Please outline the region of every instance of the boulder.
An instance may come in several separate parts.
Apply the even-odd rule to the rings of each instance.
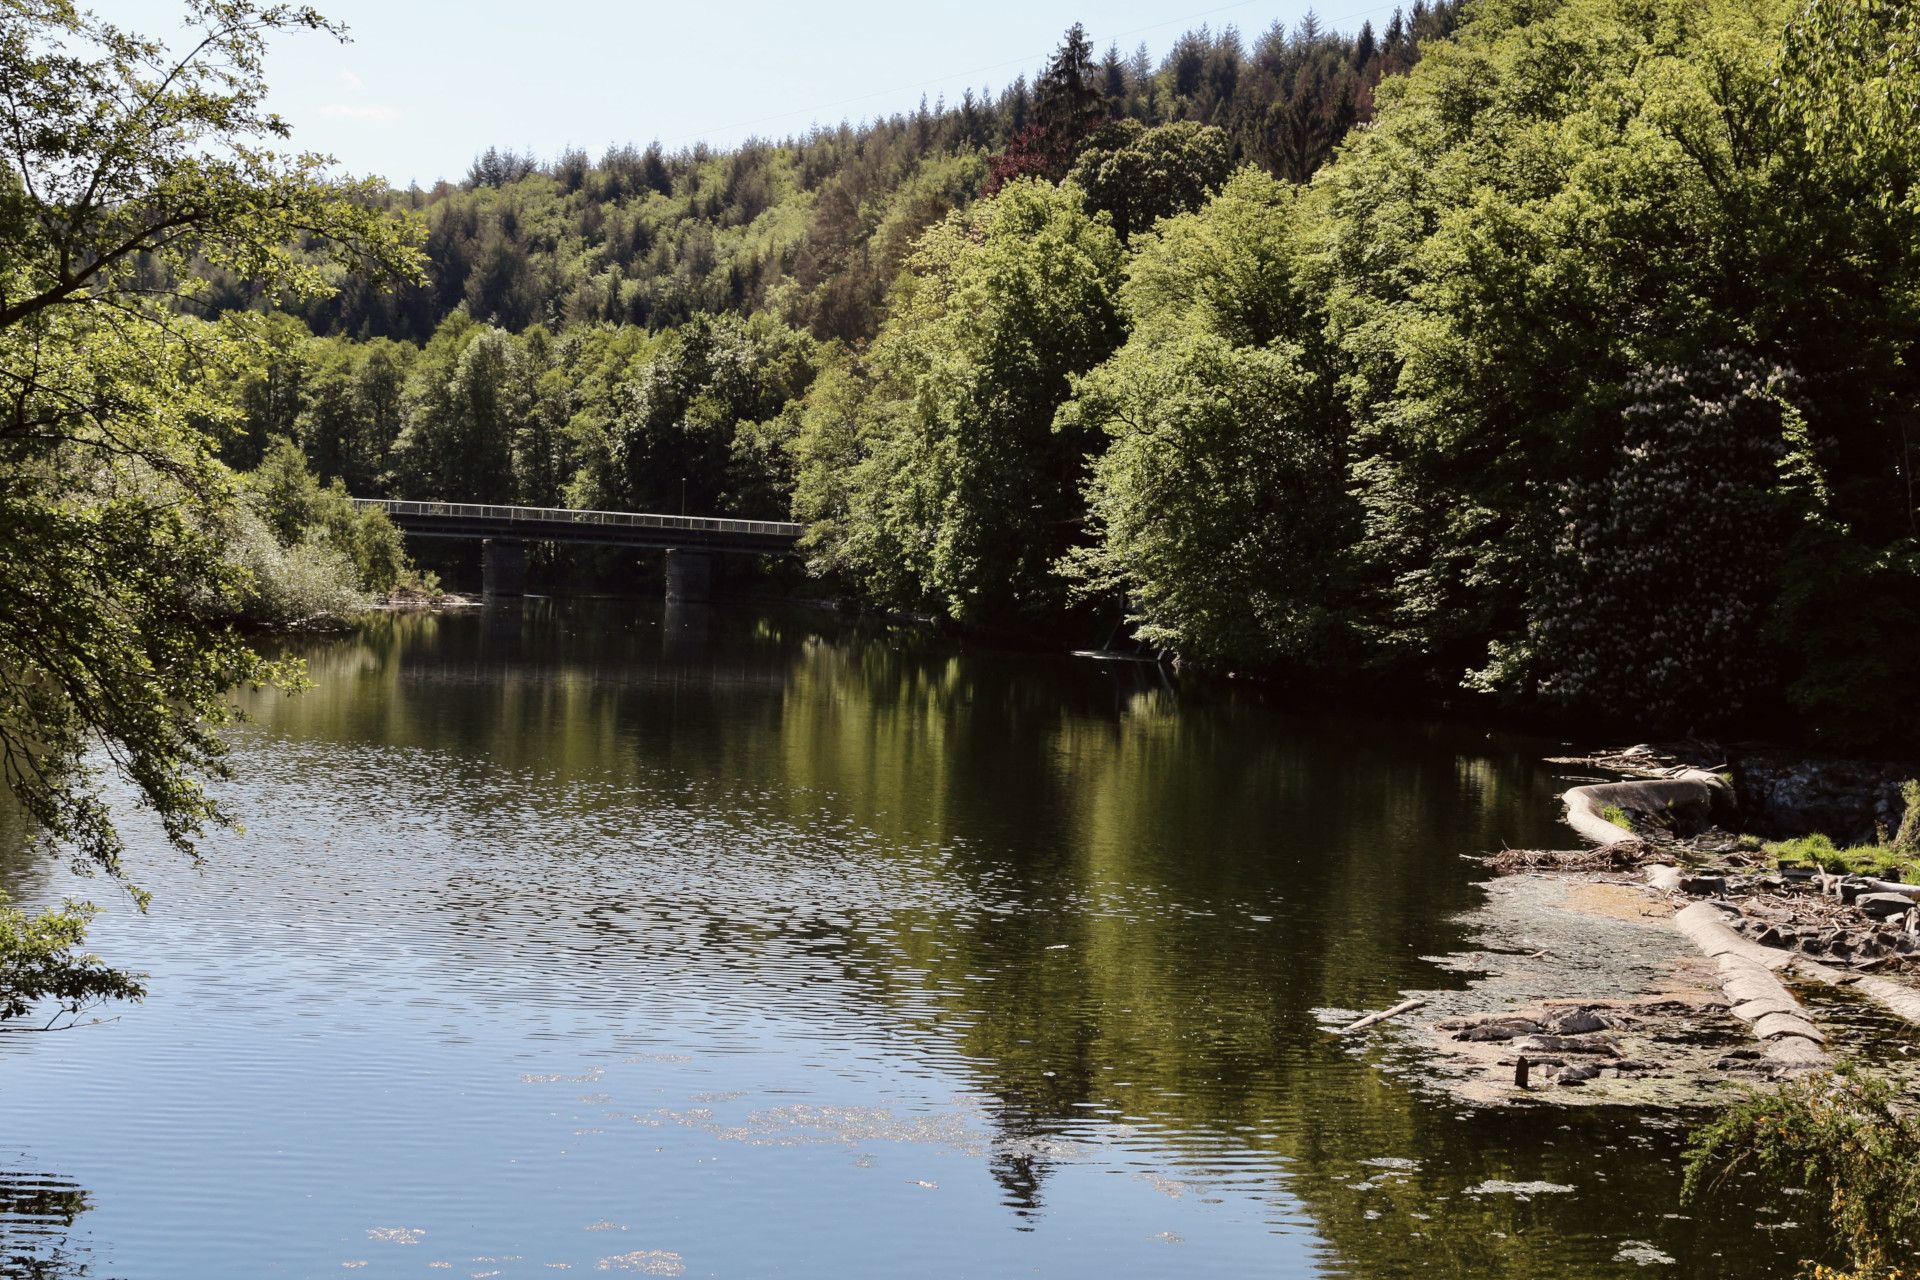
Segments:
[[[1789,997],[1767,996],[1745,1001],[1732,1007],[1731,1013],[1742,1021],[1755,1022],[1767,1014],[1798,1015],[1802,1007]]]
[[[1583,837],[1603,845],[1629,838],[1634,834],[1615,826],[1604,816],[1609,809],[1617,809],[1683,837],[1694,835],[1722,821],[1731,826],[1736,811],[1733,789],[1718,775],[1689,768],[1666,778],[1592,784],[1573,788],[1564,794],[1568,821]]]
[[[1902,894],[1879,892],[1863,893],[1854,899],[1854,904],[1870,916],[1883,919],[1903,915],[1914,906],[1913,900]]]
[[[1814,1025],[1803,1016],[1777,1012],[1769,1012],[1760,1016],[1753,1024],[1754,1035],[1763,1040],[1772,1040],[1787,1036],[1793,1036],[1812,1041],[1817,1044],[1824,1043],[1824,1037]]]
[[[1824,1069],[1830,1066],[1828,1058],[1819,1044],[1804,1037],[1789,1035],[1770,1040],[1763,1059],[1779,1075]]]
[[[1806,758],[1802,756],[1753,754],[1734,761],[1732,770],[1742,818],[1742,829],[1764,837],[1787,838],[1813,831],[1827,832],[1839,845],[1867,843],[1875,838],[1876,823],[1890,830],[1897,828],[1905,811],[1899,788],[1903,780],[1920,776],[1920,761],[1890,762]]]
[[[1612,1029],[1612,1023],[1591,1009],[1575,1009],[1562,1014],[1553,1020],[1552,1031],[1559,1035],[1580,1035]]]

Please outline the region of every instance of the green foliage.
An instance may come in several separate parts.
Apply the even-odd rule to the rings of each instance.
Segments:
[[[50,841],[66,845],[81,864],[119,873],[121,840],[102,794],[104,770],[118,772],[175,845],[187,849],[207,822],[227,820],[202,783],[224,769],[220,728],[235,716],[228,692],[237,684],[290,681],[295,671],[262,658],[228,621],[250,586],[227,546],[240,491],[216,452],[235,411],[228,390],[246,380],[268,345],[261,326],[183,320],[156,297],[155,280],[169,273],[190,294],[203,266],[251,281],[271,296],[314,296],[342,269],[408,274],[414,266],[412,229],[378,209],[377,189],[331,176],[325,158],[276,151],[286,126],[264,109],[260,64],[269,33],[326,25],[305,7],[202,0],[187,5],[191,33],[183,57],[56,0],[4,0],[0,41],[0,329],[0,637],[0,776]],[[0,957],[23,1000],[133,994],[133,984],[73,955],[85,913],[77,909],[29,921],[8,917]]]
[[[1920,857],[1920,780],[1909,780],[1902,784],[1901,792],[1904,808],[1902,820],[1893,838],[1893,848],[1903,855],[1910,857]]]
[[[1127,600],[1140,638],[1191,658],[1222,663],[1332,665],[1351,654],[1344,633],[1341,557],[1353,534],[1354,509],[1345,491],[1344,419],[1297,281],[1289,188],[1247,169],[1202,211],[1164,221],[1131,261],[1123,296],[1134,333],[1121,352],[1075,384],[1075,397],[1058,416],[1062,429],[1098,429],[1113,442],[1094,464],[1087,500],[1096,542],[1069,553],[1061,568],[1085,590]]]
[[[1754,640],[1777,588],[1775,569],[1785,524],[1770,493],[1783,447],[1781,424],[1785,375],[1727,353],[1710,353],[1685,368],[1652,370],[1629,379],[1616,455],[1605,474],[1567,483],[1554,516],[1553,541],[1530,600],[1526,641],[1496,649],[1496,662],[1474,679],[1492,687],[1523,681],[1530,666],[1547,698],[1665,724],[1688,723],[1705,714],[1730,715],[1751,704],[1777,682]]]
[[[1067,30],[1061,44],[1036,82],[1032,117],[1014,129],[1003,152],[992,160],[985,194],[992,195],[1019,179],[1032,177],[1055,183],[1065,176],[1081,146],[1107,115],[1105,96],[1098,85],[1092,44],[1081,24],[1075,23]]]
[[[294,442],[281,438],[270,444],[260,466],[246,477],[249,501],[236,520],[231,546],[252,577],[244,614],[249,620],[281,625],[347,617],[366,608],[373,598],[416,581],[398,530],[381,510],[356,507],[339,478],[324,486],[307,466],[304,454]]]
[[[107,966],[98,957],[83,951],[86,927],[97,911],[92,904],[68,900],[61,906],[30,915],[10,905],[5,894],[0,894],[0,1030],[48,1029],[71,1024],[89,1009],[111,999],[141,999],[145,988],[137,976]],[[31,1013],[46,1019],[38,1028],[7,1027]]]
[[[1090,210],[1107,213],[1122,241],[1153,226],[1159,219],[1197,208],[1225,182],[1230,171],[1227,135],[1219,129],[1183,121],[1148,129],[1136,121],[1123,119],[1102,126],[1082,149],[1067,177],[1085,192]]]
[[[236,616],[249,624],[287,628],[341,621],[370,608],[373,598],[356,587],[356,569],[349,555],[316,531],[287,544],[280,541],[266,521],[248,510],[235,516],[228,539],[228,560],[245,574],[246,587],[232,603]]]
[[[464,182],[382,195],[387,207],[417,214],[427,223],[428,279],[396,290],[369,276],[349,272],[331,296],[288,303],[316,334],[428,341],[452,310],[515,333],[536,324],[560,332],[596,323],[629,323],[660,331],[702,314],[767,312],[820,338],[852,343],[871,339],[883,314],[885,294],[919,233],[981,196],[991,169],[1055,180],[1068,171],[1091,129],[1108,115],[1151,127],[1179,122],[1220,130],[1232,164],[1251,164],[1296,181],[1308,179],[1352,128],[1371,119],[1375,83],[1414,64],[1422,44],[1443,38],[1457,20],[1457,0],[1414,4],[1377,40],[1371,28],[1343,37],[1310,22],[1292,30],[1277,25],[1249,43],[1231,28],[1190,31],[1156,65],[1143,47],[1133,58],[1096,57],[1086,32],[1071,32],[1039,78],[855,125],[845,124],[778,141],[755,139],[734,150],[614,147],[596,160],[572,151],[543,162],[491,148],[476,159]],[[206,300],[222,308],[256,306],[261,294],[222,269],[213,269]]]
[[[1313,183],[1303,214],[1354,417],[1356,490],[1368,517],[1358,552],[1381,660],[1420,668],[1479,667],[1475,685],[1524,697],[1540,690],[1615,710],[1683,728],[1770,688],[1832,689],[1838,645],[1812,629],[1818,605],[1770,619],[1790,583],[1846,582],[1835,570],[1852,554],[1885,568],[1878,599],[1897,611],[1916,579],[1888,555],[1913,529],[1898,440],[1913,377],[1900,355],[1913,341],[1916,224],[1864,213],[1795,116],[1798,84],[1780,78],[1788,10],[1765,0],[1690,3],[1571,0],[1556,5],[1490,4],[1381,93],[1380,114]],[[1804,518],[1816,490],[1848,513],[1826,546],[1774,557],[1766,488],[1778,488],[1778,519]],[[1800,420],[1759,393],[1765,378],[1715,369],[1793,370]],[[1801,697],[1802,709],[1833,723],[1842,704],[1865,709],[1863,680],[1849,679],[1823,706]],[[1889,688],[1905,673],[1899,647],[1875,640]],[[1723,562],[1751,599],[1711,580]],[[1767,456],[1791,459],[1796,472],[1761,475]]]
[[[1916,708],[1902,691],[1920,686],[1920,649],[1910,642],[1920,627],[1920,557],[1911,538],[1879,547],[1829,518],[1808,521],[1788,539],[1766,635],[1788,657],[1787,702],[1823,745],[1839,751],[1862,751],[1912,741],[1916,735]]]
[[[788,403],[802,394],[814,377],[815,342],[764,314],[748,320],[729,315],[698,318],[663,335],[615,392],[610,416],[601,432],[585,442],[585,469],[573,492],[588,505],[631,510],[784,517],[788,491],[777,469],[769,474],[762,422],[777,418]]]
[[[831,379],[828,392],[808,410],[795,443],[799,512],[812,523],[816,567],[849,574],[879,598],[899,605],[936,608],[964,621],[993,623],[1040,618],[1060,605],[1062,592],[1050,566],[1071,545],[1083,505],[1079,491],[1094,438],[1086,429],[1053,430],[1054,414],[1069,392],[1069,379],[1108,355],[1122,336],[1115,300],[1122,254],[1110,226],[1087,213],[1079,191],[1027,179],[928,233],[897,288],[891,315],[867,357]]]
[[[1617,805],[1606,805],[1601,812],[1601,817],[1606,821],[1622,829],[1630,832],[1634,831],[1634,824],[1632,819],[1625,809]]]
[[[1753,1171],[1778,1186],[1804,1188],[1818,1198],[1831,1239],[1845,1254],[1856,1280],[1897,1280],[1920,1238],[1920,1120],[1902,1106],[1889,1083],[1859,1073],[1813,1074],[1736,1104],[1695,1134],[1690,1150],[1683,1196],[1692,1202],[1704,1198],[1724,1179]]]
[[[1831,872],[1866,874],[1888,879],[1905,880],[1911,876],[1920,860],[1920,780],[1902,783],[1903,819],[1891,839],[1881,827],[1880,843],[1839,848],[1828,835],[1818,833],[1789,840],[1765,843],[1763,851],[1785,863],[1815,867]]]
[[[1761,850],[1786,865],[1809,867],[1837,874],[1859,874],[1904,881],[1912,873],[1913,855],[1894,846],[1879,844],[1838,847],[1829,836],[1817,833],[1784,841],[1764,842]]]
[[[251,467],[281,435],[354,493],[802,517],[813,567],[884,603],[988,623],[1050,622],[1074,599],[1125,609],[1142,639],[1221,666],[1420,681],[1683,729],[1790,710],[1811,735],[1849,749],[1920,738],[1920,645],[1920,504],[1914,486],[1920,283],[1915,20],[1906,6],[1848,0],[1489,0],[1466,17],[1442,3],[1348,38],[1306,22],[1244,45],[1233,31],[1188,33],[1159,65],[1069,36],[1039,81],[890,119],[727,152],[616,149],[599,160],[483,154],[462,186],[387,198],[422,211],[432,279],[383,299],[349,270],[335,300],[291,304],[323,337],[281,317],[228,316],[212,332],[268,356],[230,384],[243,430],[226,457]],[[207,300],[226,308],[260,301],[213,267]],[[364,347],[341,333],[422,339]]]

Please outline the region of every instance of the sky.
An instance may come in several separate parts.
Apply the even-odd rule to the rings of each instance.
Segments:
[[[1233,24],[1250,40],[1279,20],[1291,28],[1312,5],[1304,0],[973,0],[961,4],[839,0],[802,4],[762,0],[313,0],[324,13],[349,25],[352,42],[343,46],[318,33],[287,33],[276,39],[266,65],[271,105],[293,125],[295,146],[333,155],[348,173],[381,175],[398,187],[462,178],[475,155],[492,145],[549,158],[571,145],[597,157],[608,145],[658,139],[671,150],[701,140],[728,147],[751,135],[782,137],[811,126],[912,110],[923,96],[957,101],[963,88],[1000,87],[1039,68],[1071,22],[1082,21],[1100,51],[1113,39],[1127,52],[1144,40],[1156,61],[1184,29]],[[174,36],[182,9],[174,0],[82,0],[98,14],[147,35]],[[1350,31],[1369,18],[1381,27],[1395,4],[1334,0],[1318,12],[1323,24]]]

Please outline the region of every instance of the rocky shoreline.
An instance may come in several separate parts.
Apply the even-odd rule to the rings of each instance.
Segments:
[[[1458,991],[1410,992],[1391,1018],[1343,1027],[1357,1052],[1380,1053],[1382,1065],[1481,1106],[1617,1105],[1681,1108],[1727,1103],[1754,1086],[1850,1059],[1897,1077],[1903,1089],[1920,1092],[1920,886],[1771,865],[1752,844],[1718,825],[1738,812],[1725,775],[1642,753],[1561,760],[1638,774],[1624,782],[1598,782],[1567,793],[1569,825],[1592,842],[1588,848],[1504,851],[1488,856],[1487,902],[1468,917],[1476,949],[1435,961],[1470,978]]]

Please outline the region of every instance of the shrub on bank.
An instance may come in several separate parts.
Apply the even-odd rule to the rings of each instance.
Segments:
[[[413,569],[405,553],[400,533],[383,511],[355,506],[339,480],[324,486],[309,469],[299,447],[283,437],[270,444],[258,469],[246,476],[246,499],[237,510],[230,533],[229,560],[247,571],[249,582],[236,606],[241,617],[256,624],[283,627],[339,620],[370,608],[377,598],[400,590],[415,596],[437,594],[437,582]]]
[[[315,531],[288,545],[280,542],[269,525],[254,512],[242,510],[235,522],[229,553],[231,560],[248,571],[249,581],[238,607],[245,620],[269,626],[286,627],[343,619],[371,607],[374,597],[359,588],[360,575],[351,557]]]
[[[1911,1280],[1917,1274],[1907,1266],[1920,1235],[1920,1118],[1897,1104],[1895,1089],[1886,1081],[1844,1071],[1805,1077],[1730,1108],[1698,1133],[1690,1147],[1683,1197],[1697,1201],[1730,1178],[1753,1172],[1780,1186],[1803,1187],[1821,1200],[1833,1243],[1847,1258],[1845,1271],[1816,1266],[1812,1274],[1825,1280]]]

